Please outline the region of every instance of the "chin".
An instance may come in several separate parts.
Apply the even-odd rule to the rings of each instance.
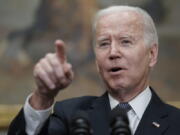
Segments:
[[[112,91],[117,91],[125,89],[125,87],[121,84],[117,83],[119,84],[111,84],[109,85],[109,89],[114,90]]]
[[[110,90],[111,89],[114,91],[121,91],[128,90],[130,87],[131,86],[127,84],[130,84],[126,82],[129,82],[124,80],[118,79],[120,80],[112,80],[108,85]]]

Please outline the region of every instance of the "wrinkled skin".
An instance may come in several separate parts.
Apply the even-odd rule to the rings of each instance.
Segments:
[[[36,83],[37,88],[34,91],[31,98],[30,99],[30,103],[32,107],[38,110],[42,110],[47,108],[51,106],[53,104],[54,100],[54,99],[59,92],[61,90],[70,85],[74,75],[71,64],[67,62],[66,58],[65,49],[65,43],[61,40],[56,40],[55,45],[56,50],[54,53],[50,53],[46,54],[46,56],[40,59],[38,63],[35,65],[34,70],[34,76]]]
[[[107,14],[99,19],[96,26],[96,47],[95,45],[96,62],[98,70],[104,82],[107,89],[112,96],[117,99],[121,101],[128,101],[134,98],[139,93],[147,87],[148,83],[149,74],[152,67],[156,64],[158,52],[158,48],[156,44],[152,44],[150,48],[145,44],[144,35],[144,27],[141,16],[135,12],[129,11],[127,12],[119,12],[111,13]]]

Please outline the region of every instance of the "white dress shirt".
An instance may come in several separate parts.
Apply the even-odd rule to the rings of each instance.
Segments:
[[[29,135],[37,135],[39,132],[44,123],[47,119],[51,113],[53,108],[53,105],[49,108],[45,110],[35,110],[34,107],[33,109],[29,103],[29,98],[32,96],[30,95],[29,95],[26,100],[24,107],[24,112],[26,124],[26,133]],[[147,87],[147,88],[131,101],[128,103],[131,105],[132,109],[127,114],[129,119],[130,127],[132,134],[134,135],[134,134],[139,123],[146,108],[150,101],[152,94],[149,87]],[[108,97],[109,97],[110,105],[111,109],[112,109],[118,105],[120,103],[109,94]]]
[[[129,111],[128,111],[127,115],[129,120],[129,124],[131,131],[132,135],[134,135],[134,134],[141,119],[149,103],[152,96],[152,95],[151,91],[149,87],[148,87],[137,96],[132,100],[128,102],[132,109]],[[119,103],[120,102],[115,99],[109,94],[108,93],[110,104],[111,109],[114,109]]]
[[[51,113],[53,109],[53,105],[49,108],[45,110],[36,110],[30,106],[32,105],[29,104],[29,100],[32,95],[32,94],[27,97],[23,110],[24,108],[24,115],[26,123],[26,129],[25,129],[27,134],[30,135],[37,135],[39,132],[44,123],[47,119]]]

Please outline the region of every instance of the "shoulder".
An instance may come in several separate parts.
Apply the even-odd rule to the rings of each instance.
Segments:
[[[168,104],[166,104],[166,109],[168,112],[171,122],[175,123],[179,123],[180,125],[180,109]]]
[[[179,124],[180,126],[180,109],[177,108],[171,105],[167,104],[166,105],[166,110],[168,111],[167,115],[166,119],[167,118],[166,120],[168,120],[165,122],[169,124],[169,129],[168,127],[167,134],[169,135],[173,134],[173,135],[177,134],[176,135],[180,132]]]
[[[175,113],[180,115],[180,109],[172,105],[165,103],[164,103],[166,107],[166,108],[170,114],[174,114]]]
[[[169,104],[168,104],[162,100],[160,98],[151,87],[150,87],[152,94],[151,105],[155,108],[160,112],[163,112],[163,114],[167,114],[172,117],[176,116],[175,115],[180,118],[180,109],[176,107]]]

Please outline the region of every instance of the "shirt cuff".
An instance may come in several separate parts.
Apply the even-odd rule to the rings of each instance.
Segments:
[[[26,123],[26,129],[25,129],[27,134],[30,135],[34,135],[38,134],[44,123],[50,115],[53,109],[53,105],[50,107],[44,110],[37,110],[32,107],[29,103],[29,100],[32,95],[31,93],[27,98],[25,102],[24,109],[23,107],[24,111],[24,115]]]

